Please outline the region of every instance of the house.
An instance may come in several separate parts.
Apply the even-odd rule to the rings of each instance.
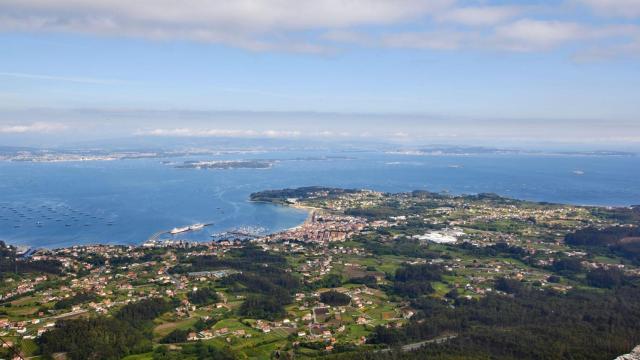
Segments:
[[[414,312],[411,310],[405,309],[402,311],[402,315],[404,319],[410,319],[412,316],[413,318]]]
[[[215,330],[215,335],[218,336],[227,334],[229,331],[230,330],[226,327],[225,327]]]
[[[213,336],[212,332],[209,330],[202,330],[198,335],[200,338],[205,339],[211,339]]]

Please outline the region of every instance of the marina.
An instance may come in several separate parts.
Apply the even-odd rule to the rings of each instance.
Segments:
[[[173,236],[191,232],[196,232],[202,230],[206,227],[214,225],[213,221],[208,223],[198,223],[187,226],[181,227],[175,227],[171,230],[167,231],[162,230],[155,233],[143,244],[143,246],[150,247],[154,246],[158,244],[169,242],[171,243],[177,241]],[[164,238],[162,237],[170,234],[171,238]]]

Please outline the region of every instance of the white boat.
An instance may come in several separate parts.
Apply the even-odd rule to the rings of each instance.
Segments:
[[[200,230],[204,228],[205,226],[205,224],[201,224],[199,223],[197,224],[191,225],[189,228],[189,230],[193,231],[198,230]]]
[[[174,228],[169,232],[172,234],[176,234],[189,231],[190,229],[190,227],[188,226],[186,227],[178,227]]]

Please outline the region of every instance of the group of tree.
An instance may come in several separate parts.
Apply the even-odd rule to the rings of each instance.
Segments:
[[[615,221],[622,224],[633,224],[637,225],[640,224],[640,205],[636,205],[629,207],[614,207],[610,208],[606,207],[596,207],[590,208],[591,213],[599,218],[603,218]]]
[[[349,279],[348,282],[354,284],[366,285],[368,287],[372,288],[376,288],[378,287],[378,283],[377,279],[375,275],[364,275],[366,276],[358,277],[354,277]]]
[[[496,280],[495,285],[495,289],[509,294],[517,294],[522,291],[524,287],[521,281],[504,277],[501,277]]]
[[[300,286],[299,281],[289,273],[279,269],[271,268],[265,268],[261,274],[247,272],[243,273],[233,274],[221,280],[221,285],[226,287],[232,292],[250,294],[259,294],[277,299],[281,304],[290,304],[293,300],[292,295]]]
[[[343,285],[343,280],[341,275],[332,273],[326,275],[320,279],[312,283],[310,287],[312,289],[331,288],[335,288],[339,287]]]
[[[200,288],[194,291],[189,292],[187,295],[188,300],[193,304],[202,306],[217,303],[220,299],[217,293],[214,289],[207,287],[203,287],[205,288]]]
[[[523,248],[519,246],[510,244],[503,242],[499,242],[495,244],[486,246],[476,246],[469,242],[465,242],[458,246],[457,248],[465,250],[472,255],[486,257],[507,257],[524,261],[529,258],[530,254]]]
[[[419,351],[397,358],[472,359],[610,359],[627,352],[640,342],[640,304],[637,300],[640,295],[640,287],[624,286],[602,292],[574,290],[565,294],[548,291],[535,290],[524,287],[514,296],[491,294],[479,300],[461,300],[454,308],[439,300],[427,297],[413,301],[412,306],[420,311],[409,324],[399,329],[382,327],[376,328],[369,338],[369,342],[390,345],[416,342],[448,335],[456,336],[441,344],[433,343]],[[346,356],[337,358],[364,358]]]
[[[240,272],[227,276],[220,280],[220,285],[226,287],[230,292],[246,295],[246,300],[238,311],[241,316],[263,319],[274,319],[283,317],[286,313],[283,307],[293,301],[293,295],[301,286],[300,280],[286,270],[287,261],[284,256],[265,251],[258,247],[249,245],[239,249],[233,249],[221,257],[214,255],[197,256],[185,258],[183,262],[172,269],[172,273],[183,273],[197,271],[207,271],[219,269],[234,269]],[[195,304],[207,304],[217,301],[213,289],[202,289],[188,294],[189,300]]]
[[[629,279],[625,275],[623,271],[617,268],[606,269],[602,268],[598,268],[588,272],[586,275],[586,281],[588,285],[600,288],[606,288],[610,289],[617,288],[626,284],[629,283]]]
[[[174,303],[160,298],[152,298],[129,304],[120,309],[114,316],[101,316],[85,319],[63,320],[58,321],[53,330],[46,332],[39,338],[38,342],[42,356],[46,359],[50,359],[56,353],[65,353],[67,358],[73,360],[116,360],[128,355],[151,351],[152,346],[151,321],[174,306]]]
[[[186,342],[188,338],[188,334],[193,331],[195,332],[199,332],[212,327],[214,325],[219,321],[219,317],[208,317],[206,318],[200,318],[195,322],[191,328],[185,329],[176,329],[171,332],[165,336],[160,340],[160,343],[165,344],[171,344],[182,343]]]
[[[82,292],[75,295],[62,299],[55,303],[54,309],[58,310],[65,309],[69,309],[76,305],[98,300],[98,295],[91,293]]]
[[[205,271],[223,269],[234,269],[242,271],[260,271],[267,265],[271,267],[283,267],[287,264],[284,256],[267,252],[256,246],[245,246],[245,247],[231,250],[223,256],[212,255],[192,256],[181,260],[180,264],[173,267],[169,272],[179,274],[190,272]]]
[[[192,344],[188,344],[182,345],[180,349],[174,350],[171,349],[167,346],[162,345],[158,347],[153,351],[152,358],[154,360],[233,360],[237,358],[232,350],[228,348],[224,349],[219,349],[212,345],[208,345],[199,341]]]
[[[168,344],[183,343],[187,341],[189,332],[192,330],[188,329],[175,329],[160,340],[160,343],[164,344]]]
[[[575,278],[577,274],[582,273],[584,269],[583,268],[581,259],[577,257],[573,257],[563,256],[554,259],[552,264],[550,265],[548,269],[559,275],[565,276],[571,278]]]
[[[351,301],[351,297],[346,294],[334,290],[330,290],[320,294],[320,300],[321,302],[331,306],[344,306],[348,305]]]
[[[246,297],[245,301],[241,305],[238,311],[239,315],[247,318],[273,320],[284,318],[287,314],[282,302],[275,298],[262,295],[253,294]]]
[[[66,353],[67,358],[73,360],[101,359],[108,360],[117,360],[127,355],[150,351],[152,346],[151,340],[141,330],[134,327],[130,323],[107,317],[95,317],[97,318],[58,321],[54,329],[42,335],[39,341],[40,350],[45,359],[50,359],[56,353]]]
[[[60,274],[62,269],[62,264],[56,260],[34,260],[26,258],[22,259],[17,255],[15,247],[6,245],[3,241],[0,241],[0,280],[11,274],[39,273]]]
[[[353,240],[358,242],[368,251],[375,255],[381,256],[386,255],[407,256],[417,258],[433,259],[439,257],[440,254],[429,249],[429,247],[419,240],[403,236],[396,238],[389,238],[389,239],[379,236],[368,234],[361,234],[353,238]]]
[[[615,226],[602,229],[590,227],[578,230],[565,236],[565,242],[570,245],[575,246],[581,246],[593,248],[604,248],[614,253],[627,258],[637,263],[640,263],[640,227],[634,226]]]
[[[431,282],[442,280],[442,271],[439,266],[426,264],[413,265],[409,264],[405,264],[396,270],[393,280],[393,292],[401,296],[409,298],[414,298],[433,293],[434,289]]]
[[[263,191],[250,194],[250,200],[253,201],[272,202],[277,203],[288,203],[288,199],[304,199],[316,196],[316,194],[322,194],[323,197],[328,198],[334,198],[343,194],[354,193],[358,191],[353,189],[345,189],[314,186],[309,187],[303,187],[292,189],[270,190]]]

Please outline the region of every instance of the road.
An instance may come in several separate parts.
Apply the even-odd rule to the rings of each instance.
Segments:
[[[403,345],[399,348],[403,352],[408,352],[417,350],[426,345],[431,344],[439,344],[448,341],[457,337],[457,335],[451,335],[414,343]],[[377,352],[388,352],[393,349],[382,349]]]

